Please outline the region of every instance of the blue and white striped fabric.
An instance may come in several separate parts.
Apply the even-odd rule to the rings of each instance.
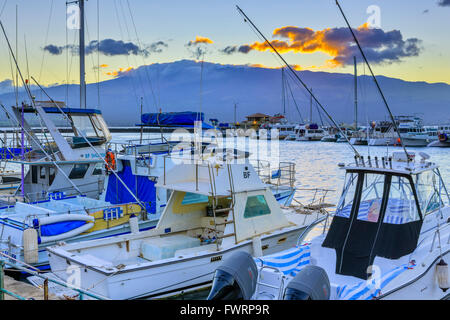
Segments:
[[[310,263],[310,245],[305,244],[278,253],[255,259],[255,262],[259,265],[274,267],[284,273],[282,274],[294,276],[304,267]]]
[[[374,279],[369,280],[360,282],[352,287],[348,287],[347,285],[337,287],[337,300],[370,300],[375,298],[381,295],[383,288],[402,273],[409,269],[413,269],[415,266],[415,264],[405,264],[395,268],[382,276],[378,282]]]
[[[372,204],[375,200],[371,200],[369,201],[364,201],[360,203],[360,206],[358,214],[358,219],[361,220],[367,220],[369,209]],[[345,218],[349,218],[351,212],[352,204],[353,203],[350,203],[341,210],[337,212],[336,211],[336,216],[345,217]]]
[[[417,209],[414,201],[401,199],[389,199],[388,203],[388,207],[386,211],[385,217],[383,222],[391,224],[402,224],[407,223],[412,221],[411,216],[413,214],[417,216]]]
[[[384,220],[383,222],[391,224],[404,224],[412,221],[411,214],[417,215],[416,205],[414,201],[401,199],[389,199]],[[358,220],[367,221],[368,217],[369,210],[372,205],[375,201],[381,201],[374,199],[376,200],[363,201],[361,202],[358,214]],[[336,212],[336,216],[342,217],[349,218],[352,206],[352,204],[349,204],[341,210]]]

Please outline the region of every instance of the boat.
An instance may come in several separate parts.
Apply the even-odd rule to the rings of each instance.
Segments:
[[[450,147],[450,125],[440,125],[439,127],[438,125],[437,133],[438,141],[434,141],[430,143],[427,147]]]
[[[317,124],[313,123],[312,124],[298,125],[296,126],[295,131],[295,141],[319,141],[326,136],[326,134],[324,130],[320,128]]]
[[[122,299],[151,298],[174,295],[182,291],[208,286],[212,279],[212,272],[225,258],[238,251],[247,252],[255,256],[273,253],[293,246],[300,233],[308,226],[323,220],[325,215],[319,212],[312,214],[301,214],[290,208],[281,208],[269,188],[261,180],[250,163],[216,163],[209,161],[199,160],[194,163],[176,165],[164,174],[157,185],[172,190],[169,200],[155,229],[138,233],[76,243],[60,243],[47,249],[52,273],[64,281],[68,280],[67,268],[81,268],[85,271],[80,273],[80,287],[113,299]]]
[[[420,153],[421,160],[415,159],[415,153],[394,152],[392,157],[379,159],[370,162],[359,159],[354,163],[341,167],[347,172],[342,195],[329,227],[311,240],[299,242],[295,247],[263,257],[232,257],[216,270],[215,276],[209,299],[224,299],[240,297],[249,299],[322,300],[363,300],[384,299],[403,300],[448,299],[449,291],[448,262],[450,258],[450,205],[450,197],[440,173],[438,165],[430,161],[428,155]],[[241,269],[255,270],[251,278],[248,273],[242,273],[239,280],[232,273],[237,258]]]
[[[430,143],[435,140],[437,140],[437,136],[432,133],[428,132],[424,127],[422,123],[422,119],[417,117],[405,116],[399,116],[395,118],[398,120],[398,129],[401,135],[403,141],[403,145],[407,147],[426,147]]]

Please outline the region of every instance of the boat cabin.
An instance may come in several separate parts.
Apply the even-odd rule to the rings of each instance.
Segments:
[[[25,133],[23,138],[27,140],[30,151],[26,152],[23,159],[16,159],[11,162],[23,165],[29,168],[24,178],[23,188],[17,190],[16,195],[22,194],[28,201],[48,200],[51,194],[62,194],[66,196],[84,195],[98,199],[99,195],[103,189],[104,177],[102,173],[104,162],[106,143],[111,140],[111,134],[99,110],[91,109],[66,108],[63,103],[36,102],[35,107],[28,106],[12,107],[18,122],[22,123]],[[33,129],[33,127],[40,127],[40,129]]]
[[[437,166],[430,162],[426,162],[427,155],[421,154],[424,158],[418,163],[414,161],[414,155],[410,153],[409,160],[404,153],[394,153],[393,158],[386,158],[365,161],[356,157],[356,165],[345,166],[346,174],[345,185],[331,225],[322,247],[335,249],[336,255],[336,274],[352,276],[366,280],[371,275],[369,271],[376,256],[389,259],[397,259],[413,252],[417,246],[422,227],[427,216],[443,206],[442,196],[449,197]]]

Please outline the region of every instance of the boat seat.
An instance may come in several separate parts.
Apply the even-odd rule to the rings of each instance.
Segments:
[[[179,234],[181,235],[170,235],[163,237],[157,237],[146,240],[141,243],[141,257],[151,261],[155,261],[174,257],[177,250],[195,247],[200,246],[200,239]]]

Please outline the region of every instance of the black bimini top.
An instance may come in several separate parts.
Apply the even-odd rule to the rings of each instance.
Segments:
[[[336,273],[366,279],[370,276],[367,268],[373,264],[375,256],[391,259],[397,259],[414,251],[417,245],[423,220],[421,211],[412,176],[407,174],[372,172],[368,170],[351,170],[346,170],[350,178],[346,183],[342,198],[322,246],[336,249]]]

